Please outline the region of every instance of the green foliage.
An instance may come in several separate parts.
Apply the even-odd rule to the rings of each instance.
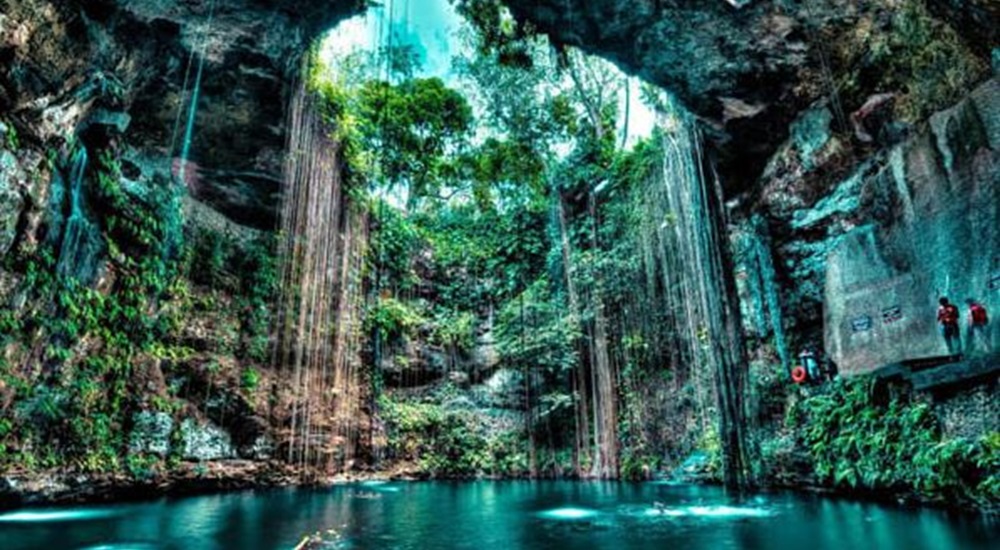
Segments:
[[[488,200],[498,198],[500,204],[528,204],[546,201],[551,167],[560,154],[555,148],[572,142],[580,132],[580,106],[563,84],[559,68],[552,63],[549,46],[538,40],[520,42],[519,47],[533,58],[530,67],[511,67],[498,56],[481,55],[456,60],[456,72],[475,87],[482,112],[478,114],[482,126],[489,129],[488,137],[464,154],[459,163],[463,178],[472,181],[477,202],[485,209]]]
[[[450,412],[442,416],[440,424],[436,425],[429,434],[430,452],[420,457],[423,469],[435,476],[453,477],[458,476],[472,476],[490,469],[489,452],[489,444],[481,428],[470,414],[459,412]]]
[[[227,278],[227,267],[233,255],[234,246],[231,240],[224,234],[218,231],[206,229],[200,229],[194,237],[189,272],[191,281],[214,288],[222,287]]]
[[[270,349],[270,333],[272,318],[271,306],[277,294],[279,283],[275,235],[261,234],[242,243],[231,235],[212,229],[200,228],[193,236],[185,258],[187,278],[196,283],[210,288],[213,293],[224,292],[232,296],[232,311],[224,311],[238,321],[238,325],[223,327],[228,337],[219,340],[220,348],[235,353],[238,358],[260,364],[268,361]],[[223,305],[210,295],[189,304],[196,309],[217,310]],[[172,292],[186,302],[191,301],[184,286],[176,286]]]
[[[109,150],[100,154],[100,167],[96,175],[96,193],[102,212],[101,222],[109,240],[109,246],[138,264],[145,264],[147,281],[154,290],[161,291],[170,275],[167,271],[178,252],[177,242],[181,239],[181,208],[176,189],[170,181],[158,177],[149,182],[149,189],[145,194],[127,193],[123,187],[120,163]],[[112,259],[120,259],[120,255],[113,252]]]
[[[12,124],[6,121],[0,120],[0,122],[6,129],[5,135],[3,136],[5,148],[10,151],[18,151],[20,144],[18,133],[16,127]]]
[[[0,311],[0,345],[5,344],[7,340],[21,333],[23,329],[23,323],[18,315],[13,310],[4,309]]]
[[[500,0],[453,0],[456,10],[470,22],[476,32],[477,46],[481,57],[496,57],[502,65],[519,68],[529,68],[533,66],[534,58],[530,52],[530,46],[526,43],[533,32],[531,28],[517,23]]]
[[[377,300],[375,304],[365,314],[366,332],[377,330],[382,338],[389,341],[413,336],[416,330],[426,322],[423,313],[415,306],[392,297],[384,297]]]
[[[576,344],[582,336],[580,323],[566,312],[565,303],[560,295],[552,293],[548,281],[542,278],[536,281],[517,298],[508,302],[500,312],[496,329],[497,349],[501,357],[509,364],[538,370],[551,379],[557,379],[577,364],[579,360]]]
[[[125,463],[126,469],[133,478],[140,480],[147,480],[155,477],[159,465],[161,461],[158,457],[143,454],[129,453],[126,458]]]
[[[219,340],[220,348],[235,353],[238,358],[261,364],[269,360],[272,315],[271,306],[277,294],[279,283],[275,235],[261,234],[242,243],[229,234],[212,229],[200,228],[191,238],[192,243],[185,254],[185,276],[193,282],[211,289],[212,293],[225,292],[233,297],[231,310],[224,311],[238,321],[238,325],[222,327],[227,337]],[[189,304],[196,309],[217,310],[223,305],[210,295]],[[186,287],[176,285],[172,292],[187,303],[191,301]]]
[[[625,447],[620,458],[620,475],[623,480],[640,481],[648,479],[651,473],[658,470],[660,463],[659,458],[655,456],[641,452],[632,447]]]
[[[473,195],[477,206],[482,212],[494,209],[498,200],[509,205],[524,201],[539,201],[544,191],[545,160],[529,144],[509,139],[505,140],[490,138],[483,143],[457,159],[456,169],[462,179],[471,181]],[[527,187],[530,193],[524,193]]]
[[[277,261],[274,254],[275,244],[272,238],[262,236],[247,245],[240,257],[238,268],[240,283],[240,290],[237,301],[240,323],[240,348],[237,356],[264,364],[269,358],[270,341],[269,337],[272,317],[271,306],[277,294],[279,283],[279,275]]]
[[[414,260],[424,243],[418,227],[406,214],[382,201],[372,208],[376,230],[372,235],[368,260],[375,264],[371,266],[380,270],[382,288],[392,287],[405,291],[410,289],[420,281],[414,270]]]
[[[707,469],[708,474],[714,476],[720,475],[722,468],[722,442],[717,429],[714,425],[711,425],[701,434],[695,447],[706,454],[708,458]]]
[[[18,404],[17,416],[23,419],[44,433],[50,430],[66,419],[66,408],[67,395],[59,388],[42,386],[29,397]]]
[[[815,473],[821,481],[835,485],[874,490],[912,491],[928,500],[942,502],[997,502],[997,477],[1000,473],[1000,438],[995,432],[977,441],[944,438],[929,404],[911,403],[898,398],[891,399],[887,405],[875,404],[872,393],[875,383],[871,378],[835,382],[827,392],[801,401],[792,417],[813,457]]]
[[[507,212],[483,211],[472,205],[466,204],[429,212],[417,218],[432,252],[433,283],[441,302],[454,309],[468,311],[480,311],[496,302],[509,299],[543,271],[545,254],[549,245],[545,232],[547,221],[544,210],[528,207]]]
[[[255,369],[251,367],[247,367],[241,374],[241,385],[243,389],[249,392],[253,392],[258,388],[260,381],[260,373]]]
[[[366,82],[358,92],[358,111],[360,134],[365,149],[380,152],[379,166],[386,185],[404,184],[408,187],[411,204],[419,197],[437,196],[442,186],[442,181],[452,169],[446,153],[463,147],[472,125],[472,111],[463,95],[447,87],[439,78],[419,79],[405,80],[399,84],[377,81]]]
[[[432,324],[433,328],[429,339],[431,343],[441,345],[459,351],[468,352],[473,349],[475,341],[474,330],[476,317],[470,312],[458,312],[445,308],[438,308],[434,313]]]
[[[134,387],[133,367],[141,354],[155,354],[167,348],[161,344],[177,327],[177,318],[163,313],[158,305],[171,299],[176,289],[180,204],[168,181],[155,180],[143,192],[125,190],[117,158],[105,151],[87,181],[95,197],[94,206],[109,252],[110,289],[96,290],[56,271],[55,251],[47,244],[19,251],[11,266],[23,272],[22,288],[31,310],[20,317],[6,314],[0,320],[11,329],[10,336],[27,345],[44,347],[40,371],[5,375],[4,382],[16,391],[16,407],[2,410],[6,449],[0,456],[4,464],[18,464],[29,468],[67,466],[90,472],[119,470],[123,463],[127,419],[141,402],[143,392]]]
[[[475,413],[467,410],[448,410],[435,403],[395,401],[383,395],[379,401],[379,407],[388,432],[388,452],[393,459],[415,462],[422,472],[435,477],[473,477],[487,475],[520,476],[526,471],[526,457],[523,446],[524,434],[515,431],[489,432]]]

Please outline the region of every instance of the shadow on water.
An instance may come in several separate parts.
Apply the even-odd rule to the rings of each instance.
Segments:
[[[321,548],[394,549],[464,549],[625,548],[758,549],[803,547],[812,550],[837,550],[851,548],[962,550],[992,547],[1000,533],[1000,527],[974,518],[954,516],[938,510],[906,510],[881,505],[786,493],[758,496],[738,501],[728,498],[720,488],[649,483],[485,482],[437,482],[407,483],[377,482],[337,485],[324,489],[290,489],[160,500],[148,503],[111,506],[21,510],[0,515],[0,538],[3,549],[182,549],[189,550],[294,548],[306,534],[320,533]]]

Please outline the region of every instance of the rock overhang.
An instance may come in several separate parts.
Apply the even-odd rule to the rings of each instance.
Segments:
[[[799,113],[823,101],[832,104],[840,131],[849,132],[849,115],[872,94],[885,91],[863,74],[867,61],[866,40],[876,32],[890,32],[894,15],[902,9],[903,1],[810,0],[806,2],[727,0],[505,0],[515,17],[559,44],[574,46],[609,59],[625,71],[672,92],[704,123],[706,135],[727,191],[732,195],[752,189],[771,155],[788,136],[788,129]],[[991,46],[998,47],[995,21],[1000,21],[1000,5],[984,0],[929,0],[929,12],[960,33],[958,38],[981,59],[989,59]]]
[[[98,82],[112,82],[121,88],[111,106],[133,119],[123,140],[136,147],[177,156],[177,117],[190,97],[191,64],[204,52],[205,64],[190,158],[200,176],[192,193],[230,217],[261,228],[273,228],[276,209],[274,185],[280,180],[285,147],[284,124],[286,98],[299,75],[300,60],[314,40],[341,20],[368,8],[367,0],[213,0],[198,2],[175,0],[40,0],[29,3],[40,13],[27,18],[16,8],[8,13],[0,37],[0,56],[12,60],[0,78],[0,106],[31,127],[76,127],[92,108],[108,108],[107,93],[81,100],[79,91]],[[832,82],[843,76],[833,51],[838,39],[889,14],[889,3],[876,1],[816,0],[805,2],[670,0],[505,0],[515,17],[560,43],[609,59],[626,71],[673,92],[704,124],[709,145],[730,196],[752,189],[770,157],[787,137],[789,126],[803,110],[831,97]],[[928,2],[933,11],[954,26],[961,24],[970,44],[995,40],[997,31],[987,23],[996,9],[980,0],[963,1],[964,11],[943,0]],[[844,97],[836,125],[844,125],[842,112],[856,108],[871,90],[859,89]],[[990,48],[972,48],[988,58]]]

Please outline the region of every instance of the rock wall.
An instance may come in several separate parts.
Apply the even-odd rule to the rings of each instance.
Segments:
[[[200,2],[169,0],[5,0],[0,5],[0,116],[18,129],[23,146],[46,150],[73,138],[91,124],[117,124],[121,141],[151,157],[172,158],[179,156],[192,100],[198,103],[186,182],[192,194],[243,224],[273,229],[283,158],[286,97],[298,73],[299,61],[313,39],[341,19],[363,8],[364,0],[211,0]]]
[[[983,303],[989,311],[1000,311],[1000,185],[1000,80],[992,79],[954,107],[933,116],[924,131],[887,152],[887,165],[852,188],[856,216],[868,223],[845,233],[826,259],[825,318],[826,349],[843,373],[855,374],[900,360],[947,354],[944,342],[936,333],[937,297],[947,296],[965,312],[964,299],[971,298]],[[993,322],[989,337],[995,350],[998,335]]]
[[[1000,387],[997,382],[993,382],[958,392],[939,396],[934,403],[935,412],[940,421],[944,433],[950,437],[962,437],[973,439],[984,434],[996,433],[1000,428]]]
[[[738,197],[745,208],[762,206],[773,243],[778,282],[785,289],[789,330],[812,340],[820,311],[823,248],[801,235],[845,223],[838,217],[817,219],[796,212],[805,207],[850,209],[849,203],[814,204],[848,173],[879,169],[865,160],[887,141],[869,144],[845,133],[870,126],[868,100],[879,91],[912,96],[915,89],[935,89],[938,95],[919,104],[924,109],[962,91],[969,80],[980,79],[995,40],[995,27],[988,24],[996,7],[980,0],[928,2],[935,19],[918,9],[912,19],[898,20],[914,0],[819,0],[806,3],[649,0],[638,1],[512,0],[506,2],[517,17],[562,44],[577,45],[674,92],[706,123],[730,197]],[[114,130],[92,139],[113,139],[135,150],[126,168],[139,173],[179,171],[176,156],[200,58],[205,61],[186,182],[192,195],[238,222],[266,229],[273,228],[284,140],[284,103],[300,57],[312,38],[339,20],[364,8],[364,0],[215,0],[208,2],[133,0],[4,0],[0,26],[0,120],[20,134],[21,150],[0,160],[0,195],[9,198],[0,212],[0,251],[31,228],[45,199],[27,176],[46,181],[45,153],[89,126]],[[932,86],[940,68],[905,63],[925,50],[967,72],[944,90]],[[930,36],[899,36],[904,23],[923,29]],[[867,137],[892,141],[896,129],[888,127]]]
[[[970,232],[978,231],[975,242],[983,246],[966,250],[967,257],[984,263],[974,268],[964,258],[962,268],[933,269],[941,276],[920,284],[932,285],[928,293],[955,291],[954,301],[964,300],[974,287],[965,288],[954,279],[964,270],[978,270],[981,280],[990,269],[987,251],[996,214],[995,136],[996,76],[971,92],[965,99],[913,126],[901,126],[885,104],[867,120],[871,132],[879,136],[872,144],[859,144],[855,136],[836,131],[828,102],[822,101],[802,112],[790,126],[789,137],[772,156],[755,188],[729,200],[738,257],[748,241],[767,243],[773,273],[765,273],[766,262],[743,269],[737,276],[752,283],[746,290],[761,289],[760,277],[770,278],[779,289],[777,301],[767,295],[754,296],[743,306],[757,327],[751,327],[750,333],[760,333],[760,312],[773,309],[776,301],[783,321],[778,325],[793,356],[802,346],[824,347],[824,319],[828,319],[827,299],[836,309],[844,286],[862,282],[844,280],[832,296],[828,291],[828,269],[840,260],[831,255],[842,246],[841,254],[872,254],[875,265],[851,265],[851,275],[868,279],[890,277],[885,272],[917,278],[935,262],[942,262],[952,242],[968,243]],[[922,310],[929,302],[932,340],[935,297],[920,300]],[[932,260],[921,248],[934,243],[940,250]],[[881,327],[881,307],[872,306],[870,314]],[[921,315],[913,315],[905,324],[892,326],[894,332]],[[977,291],[971,295],[985,301],[987,293]],[[906,314],[915,313],[911,303]],[[907,287],[902,279],[896,284]]]

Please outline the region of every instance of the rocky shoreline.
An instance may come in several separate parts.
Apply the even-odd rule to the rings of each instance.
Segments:
[[[265,462],[242,460],[223,461],[185,464],[168,472],[151,474],[145,477],[137,477],[124,474],[91,474],[67,472],[17,472],[0,475],[0,510],[34,506],[76,504],[140,500],[163,496],[214,493],[274,487],[315,485],[320,482],[314,477],[304,476],[296,469],[278,462]]]

